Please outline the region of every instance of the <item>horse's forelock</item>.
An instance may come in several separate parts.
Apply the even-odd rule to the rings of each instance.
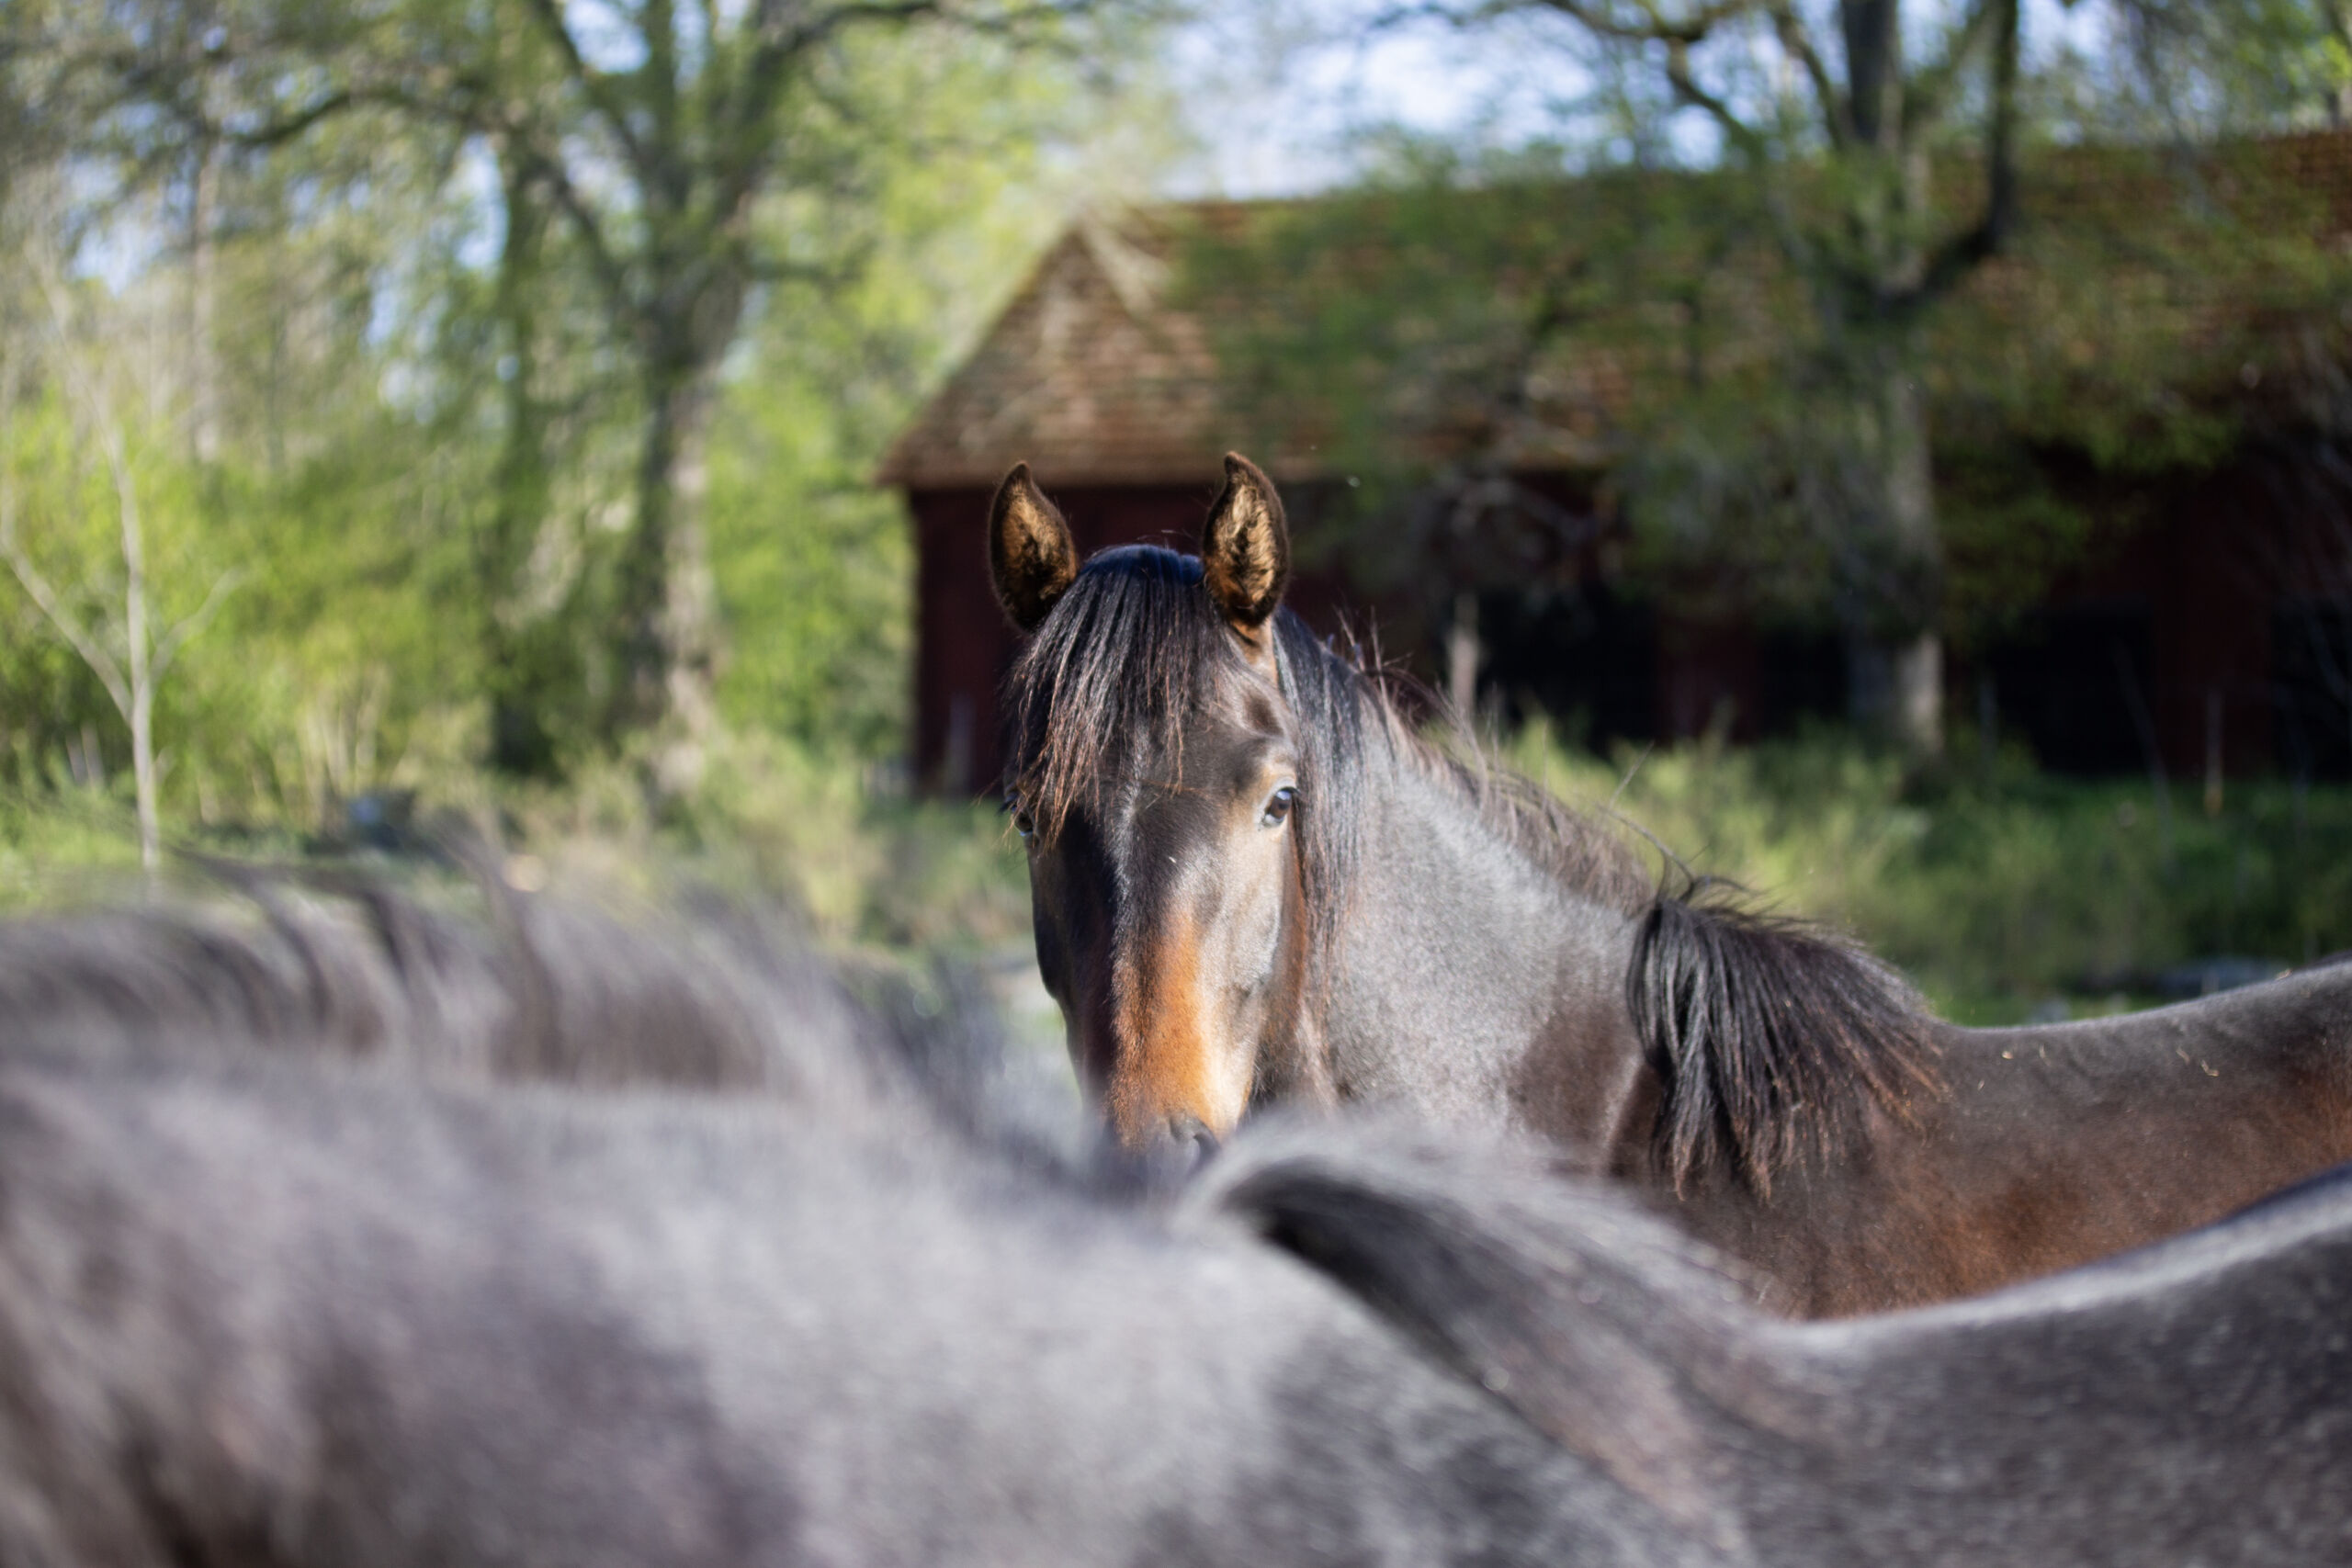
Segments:
[[[1019,657],[1007,682],[1008,761],[1004,786],[1046,839],[1057,835],[1073,811],[1102,807],[1107,791],[1145,767],[1181,771],[1184,727],[1209,682],[1228,665],[1239,669],[1240,657],[1203,585],[1200,561],[1158,547],[1130,547],[1102,552],[1090,560]]]
[[[1277,677],[1296,720],[1299,779],[1294,818],[1307,936],[1306,1006],[1310,1013],[1319,1013],[1332,981],[1338,946],[1350,906],[1370,788],[1364,752],[1373,737],[1364,701],[1368,686],[1358,668],[1318,640],[1299,616],[1285,608],[1276,618]]]

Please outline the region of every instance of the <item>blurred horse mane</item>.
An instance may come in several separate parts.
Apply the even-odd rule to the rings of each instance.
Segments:
[[[2280,1568],[2329,1560],[2352,1526],[2342,1391],[2351,1385],[2352,1183],[2339,1175],[2217,1227],[2100,1267],[1920,1313],[1799,1325],[1762,1317],[1710,1255],[1605,1187],[1556,1178],[1543,1152],[1385,1123],[1247,1128],[1170,1206],[1138,1205],[1001,1159],[1024,1146],[951,1103],[990,1070],[991,1038],[869,1014],[817,964],[724,911],[643,925],[529,899],[469,922],[379,888],[322,897],[273,883],[254,901],[0,926],[0,1561],[28,1562],[485,1564],[1255,1561],[1645,1563],[1702,1568],[1930,1568],[2225,1561]]]
[[[923,976],[874,965],[845,973],[817,956],[796,921],[781,910],[688,892],[660,919],[630,919],[586,903],[520,893],[486,875],[474,879],[485,912],[469,917],[368,877],[220,865],[211,896],[160,905],[0,920],[0,1058],[36,1049],[83,1053],[200,1050],[346,1061],[448,1083],[524,1082],[752,1094],[838,1111],[918,1107],[927,1120],[1027,1158],[1059,1161],[1078,1136],[1030,1085],[1014,1081],[1000,1017],[976,976],[947,966]]]

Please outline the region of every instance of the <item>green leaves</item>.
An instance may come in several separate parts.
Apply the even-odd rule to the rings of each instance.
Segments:
[[[718,709],[741,729],[780,734],[842,784],[900,747],[910,689],[911,539],[897,501],[869,483],[882,449],[1065,213],[1081,139],[1118,133],[1087,74],[1108,62],[1025,46],[1086,24],[1039,7],[956,0],[969,30],[896,26],[889,6],[833,5],[797,11],[826,24],[787,48],[792,70],[763,88],[758,18],[721,9],[722,36],[703,48],[694,8],[648,6],[624,18],[679,43],[668,52],[587,39],[576,61],[529,0],[392,0],[325,9],[261,1],[46,9],[0,11],[0,115],[32,114],[54,137],[9,144],[0,227],[89,236],[77,289],[96,344],[127,365],[160,617],[184,616],[226,569],[240,584],[163,686],[156,718],[164,809],[178,820],[334,830],[351,795],[382,788],[480,801],[485,760],[545,779],[609,773],[605,718],[628,674],[619,637],[628,546],[654,496],[681,537],[707,544]],[[0,781],[34,794],[124,765],[122,724],[98,683],[0,571]],[[80,453],[52,377],[1,390],[0,461],[44,511],[25,537],[85,612],[111,602],[104,476]],[[647,325],[688,327],[684,367],[710,423],[675,467],[647,464],[662,335]],[[0,245],[0,298],[28,276]]]

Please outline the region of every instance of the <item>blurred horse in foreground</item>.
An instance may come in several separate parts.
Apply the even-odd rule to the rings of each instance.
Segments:
[[[1972,1031],[1939,1021],[1896,973],[1832,931],[1765,914],[1696,881],[1659,886],[1609,822],[1567,810],[1530,782],[1437,750],[1378,680],[1281,606],[1290,551],[1280,500],[1262,472],[1232,456],[1196,558],[1153,547],[1114,547],[1080,565],[1068,525],[1020,466],[999,490],[989,525],[992,576],[1007,615],[1031,637],[1010,679],[1006,800],[1028,849],[1039,965],[1066,1018],[1071,1057],[1108,1122],[1128,1146],[1186,1163],[1265,1103],[1393,1102],[1457,1123],[1559,1138],[1594,1168],[1672,1195],[1677,1223],[1769,1275],[1780,1310],[1827,1315],[1948,1299],[2108,1255],[2208,1221],[2352,1156],[2352,965],[2337,965],[2132,1017],[2038,1028]]]
[[[2352,1186],[2333,1179],[2161,1247],[1975,1302],[1883,1317],[1800,1325],[1756,1314],[1706,1252],[1602,1189],[1555,1178],[1531,1151],[1371,1124],[1251,1128],[1172,1201],[1137,1201],[950,1102],[989,1078],[984,1028],[926,1042],[860,1016],[820,969],[678,921],[641,932],[537,907],[485,935],[379,900],[372,921],[151,915],[1,928],[0,1021],[0,1560],[14,1563],[527,1565],[1332,1562],[1765,1565],[2293,1563],[2342,1561],[2352,1538]],[[763,1058],[761,1094],[514,1084],[435,1064],[526,1038],[576,1059],[627,1063],[635,1020],[657,1018],[667,1059]]]

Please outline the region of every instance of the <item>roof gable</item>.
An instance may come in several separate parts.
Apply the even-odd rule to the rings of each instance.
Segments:
[[[1203,453],[1216,451],[1218,374],[1206,333],[1197,317],[1167,303],[1170,244],[1165,211],[1137,213],[1123,223],[1082,218],[1051,247],[978,347],[892,446],[880,468],[879,482],[915,490],[993,485],[1012,460],[1027,459],[1060,484],[1165,482],[1203,479]]]

